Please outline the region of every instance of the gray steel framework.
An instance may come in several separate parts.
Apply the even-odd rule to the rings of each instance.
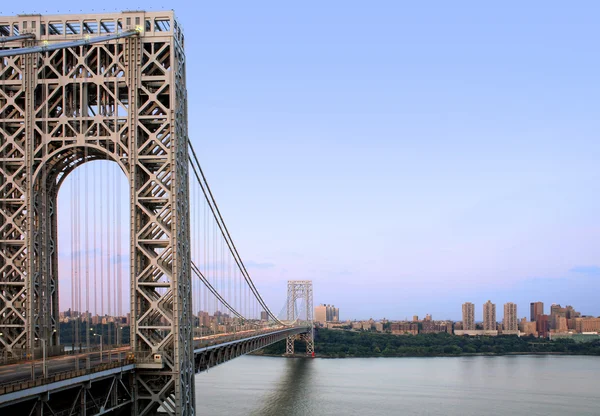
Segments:
[[[103,159],[116,162],[129,180],[131,203],[131,291],[132,347],[138,357],[145,358],[161,352],[165,364],[162,370],[137,371],[133,388],[135,415],[155,413],[160,405],[167,414],[188,415],[194,414],[194,398],[188,193],[187,105],[183,33],[172,12],[151,12],[136,11],[110,14],[0,17],[0,36],[35,35],[35,40],[27,38],[1,43],[6,48],[34,47],[136,30],[140,35],[42,52],[0,58],[0,329],[0,352],[14,357],[39,348],[42,339],[51,348],[59,344],[56,197],[65,177],[77,167],[89,161]]]
[[[287,319],[289,322],[300,321],[305,322],[310,329],[308,332],[288,336],[286,340],[286,355],[294,355],[294,340],[301,339],[306,342],[306,351],[307,355],[313,355],[314,351],[314,335],[313,312],[313,292],[312,281],[308,280],[288,280],[287,305]],[[297,316],[296,307],[297,300],[304,300],[305,316]]]
[[[0,414],[34,414],[95,415],[107,413],[120,414],[134,413],[135,395],[132,388],[136,373],[142,370],[135,364],[125,361],[112,368],[110,364],[104,365],[111,368],[89,373],[85,370],[76,370],[58,374],[48,379],[38,379],[30,386],[20,389],[16,386],[9,386],[0,397]],[[201,372],[240,356],[265,347],[288,337],[310,333],[313,328],[305,326],[295,326],[214,345],[196,348],[194,352],[194,364],[196,372]]]
[[[256,350],[261,349],[276,342],[280,341],[289,336],[295,336],[312,331],[312,328],[302,327],[294,327],[275,332],[230,342],[208,347],[195,349],[195,366],[196,372],[205,371],[212,367]]]
[[[0,396],[0,413],[4,414],[41,415],[98,415],[106,413],[113,414],[124,411],[130,413],[134,402],[132,385],[133,379],[133,364],[85,376],[82,376],[63,380],[22,391]]]

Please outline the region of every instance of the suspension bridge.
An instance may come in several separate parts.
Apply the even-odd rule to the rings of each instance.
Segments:
[[[194,389],[194,374],[285,338],[287,354],[294,354],[294,339],[304,339],[308,355],[314,355],[312,282],[289,280],[286,302],[277,314],[266,304],[239,253],[215,199],[188,134],[185,48],[184,32],[172,12],[129,11],[120,13],[69,15],[23,15],[0,18],[0,414],[44,415],[157,414],[182,415],[202,414],[201,402]]]

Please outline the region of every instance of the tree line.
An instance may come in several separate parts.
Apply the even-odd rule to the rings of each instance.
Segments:
[[[578,343],[570,339],[549,340],[542,338],[509,336],[458,336],[446,333],[409,335],[403,336],[379,333],[321,329],[315,329],[315,351],[318,356],[343,358],[348,357],[410,357],[451,356],[475,354],[516,354],[557,353],[579,355],[600,355],[600,340]],[[285,349],[285,340],[264,348],[261,353],[272,355],[284,354]],[[301,354],[305,349],[304,341],[295,341],[295,351]]]

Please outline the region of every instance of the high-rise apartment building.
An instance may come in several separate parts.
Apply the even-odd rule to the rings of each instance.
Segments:
[[[496,305],[492,303],[489,299],[483,306],[483,318],[484,318],[483,322],[485,331],[493,331],[497,330],[496,311]]]
[[[335,308],[333,304],[332,307],[332,321],[335,322],[339,322],[339,308]]]
[[[537,316],[539,315],[543,315],[544,313],[544,307],[543,302],[532,302],[530,305],[530,321],[537,321]]]
[[[518,330],[517,305],[511,302],[509,302],[504,305],[503,331],[503,332],[508,333],[516,333]]]
[[[320,322],[318,323],[324,324],[328,321],[327,320],[326,306],[322,304],[317,306],[314,309],[314,314],[313,318],[315,322]]]
[[[335,308],[334,305],[326,305],[322,304],[315,307],[314,310],[314,321],[324,324],[327,322],[339,322],[339,308]]]
[[[463,330],[476,330],[475,324],[474,313],[474,306],[471,302],[467,302],[462,305],[463,328]]]

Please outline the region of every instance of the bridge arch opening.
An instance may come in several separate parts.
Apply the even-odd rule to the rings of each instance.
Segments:
[[[100,347],[109,351],[111,346],[129,344],[130,340],[129,330],[131,297],[130,270],[130,219],[131,207],[128,180],[120,166],[99,153],[73,159],[71,164],[63,167],[62,176],[57,179],[58,189],[56,229],[57,229],[58,314],[59,318],[57,341],[59,350],[95,348]]]

